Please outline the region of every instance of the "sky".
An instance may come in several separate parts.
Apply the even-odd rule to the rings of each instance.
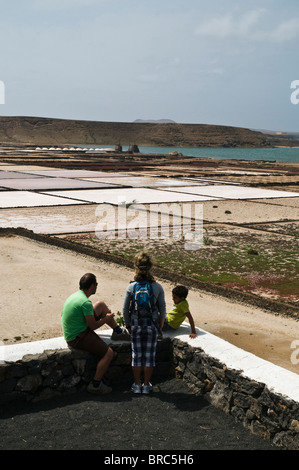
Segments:
[[[0,116],[31,116],[83,120],[132,122],[137,119],[150,120],[169,119],[180,123],[213,124],[291,132],[299,132],[299,0],[224,0],[49,0],[0,0]]]

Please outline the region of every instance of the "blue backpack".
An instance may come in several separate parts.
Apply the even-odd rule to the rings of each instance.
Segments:
[[[154,298],[151,284],[147,281],[141,281],[135,283],[133,290],[133,306],[134,310],[138,312],[138,317],[141,318],[151,317],[152,315]]]

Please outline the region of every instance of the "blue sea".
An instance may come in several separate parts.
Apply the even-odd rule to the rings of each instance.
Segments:
[[[202,147],[198,148],[182,147],[147,147],[139,146],[140,153],[151,154],[168,154],[173,151],[177,151],[186,156],[197,158],[210,158],[225,159],[248,160],[271,161],[282,162],[299,163],[299,139],[298,142],[298,148],[217,148],[206,148]],[[115,145],[85,145],[86,148],[110,148],[114,149]],[[123,146],[123,151],[129,150],[127,146]]]

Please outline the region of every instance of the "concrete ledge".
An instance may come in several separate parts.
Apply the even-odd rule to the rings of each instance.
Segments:
[[[206,354],[224,364],[227,368],[240,372],[242,376],[265,384],[269,390],[299,403],[299,375],[296,374],[239,348],[224,340],[201,329],[196,328],[198,337],[194,339],[189,339],[190,325],[184,322],[178,330],[168,331],[163,334],[163,338],[178,339],[194,348],[199,348]],[[20,361],[26,355],[42,354],[46,351],[65,349],[67,345],[63,337],[58,337],[40,341],[3,346],[0,347],[0,363]],[[111,340],[112,329],[105,329],[97,332],[107,344],[121,344],[127,342]]]
[[[229,369],[239,371],[241,375],[252,380],[265,384],[269,390],[299,403],[299,375],[258,357],[253,354],[239,348],[224,340],[196,327],[198,337],[194,339],[189,338],[190,327],[187,323],[183,323],[179,330],[166,334],[171,339],[179,339],[194,348],[198,348],[203,349],[204,353],[224,364]]]

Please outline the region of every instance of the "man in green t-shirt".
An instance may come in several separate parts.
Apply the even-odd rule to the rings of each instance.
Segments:
[[[189,309],[189,305],[186,299],[188,292],[187,287],[179,285],[175,287],[172,291],[172,296],[174,305],[171,311],[167,313],[163,329],[165,331],[170,328],[171,329],[178,329],[181,324],[185,319],[187,317],[189,321],[191,329],[190,338],[195,338],[197,335],[195,330],[195,326],[194,321]]]
[[[61,321],[64,337],[69,346],[78,349],[85,350],[99,357],[100,359],[97,365],[94,377],[88,387],[88,391],[95,393],[105,394],[110,392],[111,388],[107,386],[102,382],[102,378],[109,366],[114,356],[114,351],[93,331],[105,324],[109,325],[113,330],[113,334],[120,339],[129,339],[128,334],[119,327],[114,318],[114,315],[103,301],[97,301],[94,305],[88,298],[97,292],[97,283],[96,276],[90,272],[81,277],[79,284],[79,290],[68,297],[64,304],[61,317]]]

